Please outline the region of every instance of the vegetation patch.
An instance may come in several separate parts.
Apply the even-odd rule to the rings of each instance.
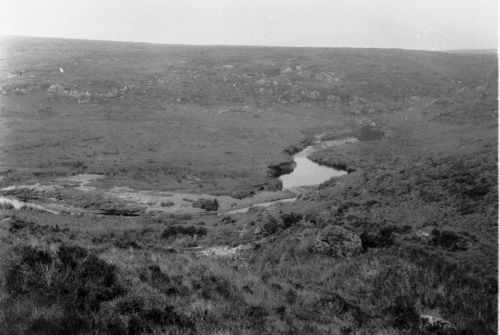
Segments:
[[[201,208],[202,209],[208,211],[217,211],[219,206],[218,200],[216,199],[199,199],[193,202],[193,207]]]
[[[168,227],[164,230],[163,231],[161,235],[162,238],[167,238],[174,237],[179,235],[198,236],[203,236],[207,234],[207,230],[205,227],[187,226],[173,225]]]

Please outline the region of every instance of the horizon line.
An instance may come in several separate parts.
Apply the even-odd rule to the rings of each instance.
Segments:
[[[415,51],[438,52],[476,51],[488,51],[498,53],[498,46],[494,48],[470,48],[448,49],[407,49],[399,47],[376,47],[370,46],[366,47],[352,46],[301,46],[279,45],[242,44],[201,44],[179,43],[169,43],[144,41],[122,40],[95,39],[91,38],[60,37],[50,36],[25,35],[4,34],[0,34],[0,38],[6,37],[9,38],[29,38],[50,39],[73,40],[88,41],[103,42],[126,43],[149,44],[155,45],[172,46],[208,47],[247,47],[270,48],[300,48],[307,49],[305,48],[316,49],[375,49],[398,50]]]

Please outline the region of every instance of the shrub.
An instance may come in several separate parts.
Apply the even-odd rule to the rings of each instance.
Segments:
[[[139,270],[139,278],[144,282],[148,283],[152,287],[156,289],[160,292],[168,296],[186,293],[187,288],[182,285],[182,277],[176,277],[172,278],[166,274],[162,272],[158,265],[151,265],[151,266],[143,268]]]
[[[107,334],[122,334],[133,335],[137,334],[150,333],[156,328],[160,328],[164,329],[169,327],[182,328],[189,328],[193,326],[192,322],[182,315],[175,311],[175,308],[166,301],[165,298],[150,288],[145,287],[141,287],[135,292],[119,298],[112,302],[106,304],[100,316],[100,323],[99,327]]]
[[[360,237],[362,241],[363,250],[367,250],[369,248],[380,248],[389,247],[393,245],[395,241],[394,233],[409,233],[411,230],[411,226],[407,225],[400,226],[396,225],[386,225],[380,229],[377,233],[366,231],[361,234]]]
[[[122,236],[114,241],[113,243],[117,248],[124,249],[133,248],[137,249],[141,249],[141,247],[135,240],[128,236]]]
[[[6,202],[0,202],[0,209],[5,210],[10,210],[15,209],[14,205],[10,203]]]
[[[380,248],[392,246],[394,242],[394,238],[392,232],[387,230],[381,230],[377,233],[371,233],[367,231],[363,232],[360,236],[362,243],[362,247],[365,251],[369,248]]]
[[[168,227],[162,232],[161,237],[164,238],[168,238],[174,236],[180,235],[184,235],[195,236],[193,235],[203,236],[207,234],[207,229],[204,227],[186,226],[186,227],[178,225],[173,225],[175,226],[170,226]]]
[[[418,327],[419,323],[419,314],[415,307],[413,300],[409,296],[403,295],[398,295],[395,299],[391,305],[385,309],[385,311],[390,319],[393,326],[397,328],[404,329],[414,329]]]
[[[432,229],[432,239],[431,244],[438,245],[448,250],[452,251],[463,250],[467,250],[468,246],[467,240],[460,234],[456,232],[448,230],[443,230],[441,231],[437,229]]]
[[[361,325],[369,322],[372,318],[372,316],[366,312],[360,307],[353,302],[347,300],[340,295],[336,293],[327,293],[314,303],[313,308],[314,312],[318,315],[327,312],[329,318],[332,314],[335,315],[342,316],[346,314],[350,314],[357,325]]]
[[[9,221],[10,225],[9,230],[9,232],[15,232],[21,230],[27,229],[32,230],[36,229],[37,225],[33,222],[24,220],[24,219],[14,216],[12,216]]]
[[[222,224],[226,225],[229,224],[233,224],[237,222],[238,221],[234,218],[230,216],[224,216],[219,222]]]
[[[208,211],[217,211],[219,206],[218,201],[217,199],[205,199],[201,198],[203,199],[199,199],[194,202],[193,203],[193,207],[201,208],[202,209]]]
[[[283,228],[286,229],[294,225],[303,219],[303,215],[301,214],[296,214],[293,212],[289,213],[286,213],[281,215],[282,225],[283,223]]]
[[[292,226],[303,219],[303,214],[296,214],[292,212],[290,213],[285,213],[280,216],[280,222],[274,217],[268,215],[267,221],[263,224],[262,228],[262,232],[266,235],[271,235],[276,233],[279,231],[290,228]]]
[[[271,235],[275,233],[279,230],[279,224],[276,218],[269,216],[268,220],[264,224],[262,228],[264,235]]]
[[[191,282],[191,288],[199,294],[203,299],[214,299],[221,298],[227,300],[236,296],[235,291],[236,293],[237,287],[227,279],[212,272],[205,266],[197,266],[192,269]]]
[[[55,315],[52,319],[42,316],[31,319],[26,324],[27,329],[36,329],[39,334],[79,334],[94,327],[91,315],[99,310],[102,303],[116,298],[126,293],[118,281],[115,267],[88,253],[86,249],[76,246],[61,246],[56,254],[28,246],[14,248],[12,258],[7,263],[5,268],[4,287],[10,301],[31,301],[31,304],[23,305],[27,310],[17,310],[13,308],[7,311],[6,316],[2,322],[2,327],[8,329],[24,313],[31,313],[28,309],[40,306],[46,308],[59,307],[62,311],[59,315]]]

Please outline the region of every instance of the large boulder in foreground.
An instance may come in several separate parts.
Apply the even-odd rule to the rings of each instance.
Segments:
[[[332,225],[333,226],[328,226],[321,230],[312,246],[312,251],[334,257],[349,257],[357,254],[362,251],[362,242],[359,236],[343,227]]]

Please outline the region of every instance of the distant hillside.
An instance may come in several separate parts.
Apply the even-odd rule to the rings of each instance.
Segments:
[[[1,89],[6,93],[22,94],[37,91],[46,92],[51,85],[56,85],[50,93],[69,96],[81,102],[94,98],[107,99],[122,96],[137,98],[146,98],[151,102],[175,104],[219,105],[229,103],[240,103],[263,105],[308,103],[324,107],[340,107],[363,104],[367,101],[404,101],[414,96],[436,98],[452,90],[483,85],[488,81],[496,80],[496,57],[470,54],[466,58],[462,55],[438,52],[391,49],[251,47],[163,45],[140,43],[15,37],[4,39],[0,45],[6,57],[0,64]],[[63,68],[65,73],[60,73],[59,68]]]
[[[492,55],[496,55],[497,53],[497,49],[461,49],[457,50],[446,50],[445,52],[449,53],[464,54],[479,54]]]

